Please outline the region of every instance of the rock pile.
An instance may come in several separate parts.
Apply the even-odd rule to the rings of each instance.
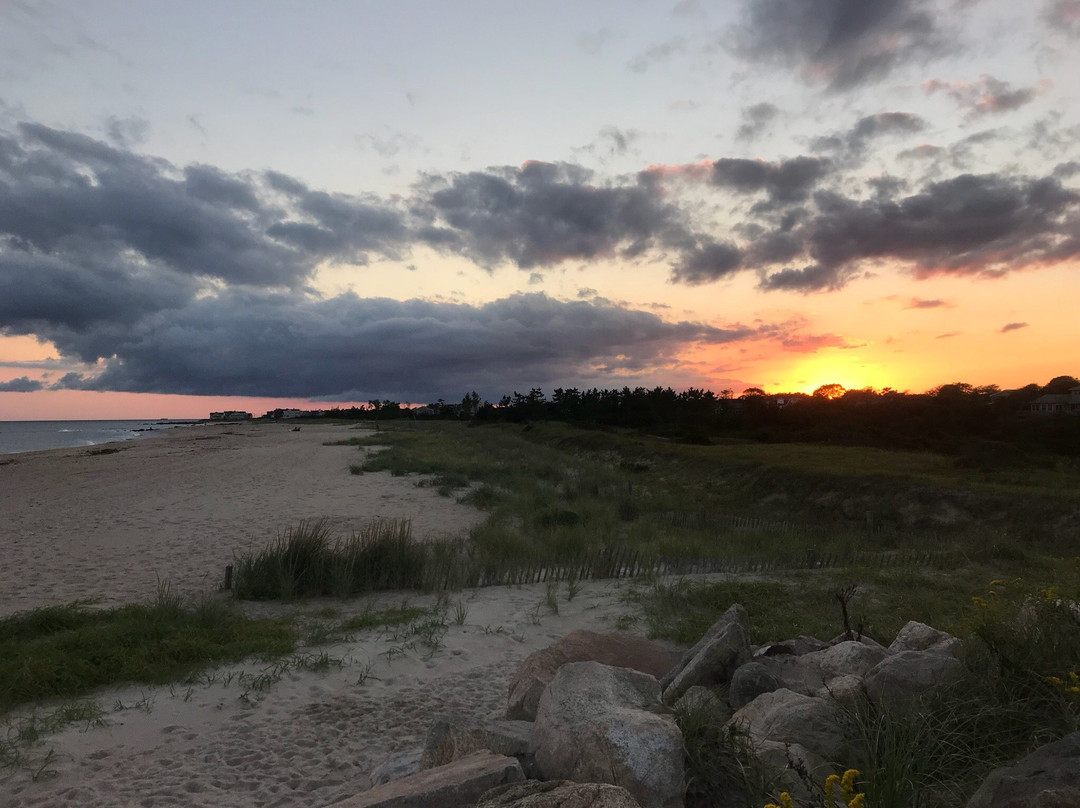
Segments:
[[[916,710],[929,692],[962,676],[963,646],[957,638],[920,623],[909,622],[887,648],[870,639],[843,635],[827,642],[803,636],[757,648],[751,647],[748,615],[738,603],[724,613],[693,648],[680,655],[664,644],[623,635],[576,632],[525,659],[510,684],[506,719],[442,715],[433,723],[424,749],[390,758],[371,775],[377,786],[337,806],[349,808],[683,808],[687,789],[683,739],[672,710],[708,706],[713,717],[743,732],[761,766],[775,771],[779,788],[806,797],[806,777],[818,783],[855,755],[856,736],[850,716],[855,705],[872,703],[894,711]],[[1080,807],[1080,737],[1079,733],[1038,750],[1012,767],[995,771],[969,803],[969,808]]]

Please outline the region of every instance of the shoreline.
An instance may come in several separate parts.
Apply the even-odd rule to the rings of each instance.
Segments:
[[[235,553],[262,546],[302,520],[327,519],[335,532],[345,535],[378,519],[410,518],[415,538],[422,541],[464,535],[484,514],[415,484],[415,477],[392,477],[388,472],[351,475],[348,466],[361,460],[365,451],[354,446],[322,446],[355,433],[351,425],[305,425],[299,433],[282,424],[226,424],[212,431],[179,427],[165,434],[74,449],[53,449],[7,455],[0,465],[0,520],[8,537],[0,548],[0,616],[38,607],[87,600],[105,606],[152,599],[159,581],[168,581],[173,591],[187,597],[217,590]]]

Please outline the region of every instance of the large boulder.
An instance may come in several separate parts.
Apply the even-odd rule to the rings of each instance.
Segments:
[[[758,661],[750,661],[737,668],[732,676],[729,689],[729,700],[733,708],[738,709],[753,701],[759,695],[779,689],[782,685],[781,679],[772,673],[766,665]]]
[[[523,781],[524,775],[517,759],[486,752],[477,752],[446,765],[422,771],[410,776],[386,783],[335,804],[335,808],[471,808],[484,793],[499,785]]]
[[[816,698],[782,688],[759,696],[735,713],[729,723],[747,732],[753,745],[758,748],[764,741],[798,745],[827,760],[842,760],[849,744],[842,712],[834,701]]]
[[[536,763],[542,778],[613,784],[624,787],[645,808],[681,808],[684,790],[684,762],[682,733],[660,701],[660,687],[655,677],[632,670],[612,667],[593,662],[580,662],[563,665],[545,690],[539,702],[532,740]]]
[[[902,651],[929,651],[947,654],[961,660],[963,659],[963,645],[961,640],[954,636],[917,621],[910,621],[902,628],[893,642],[888,649],[890,653],[898,653]]]
[[[824,649],[803,655],[798,658],[799,663],[817,670],[824,683],[840,676],[855,674],[863,677],[888,655],[888,651],[876,643],[872,644],[852,640],[843,641]]]
[[[906,709],[935,688],[956,680],[963,674],[963,665],[958,659],[943,653],[926,651],[902,651],[885,658],[866,675],[865,683],[868,696],[877,704],[894,709]]]
[[[967,808],[1080,808],[1080,731],[1039,748],[1013,765],[993,770],[967,804]]]
[[[436,718],[429,729],[420,761],[422,769],[444,765],[479,750],[487,750],[500,755],[512,756],[518,759],[527,775],[531,772],[532,758],[530,751],[531,722],[519,721],[482,719],[464,715],[448,714]]]
[[[691,687],[697,685],[707,686],[729,682],[736,669],[751,659],[749,619],[745,610],[740,604],[734,604],[719,618],[694,647],[690,649],[661,682],[665,701],[670,704],[675,702]]]
[[[592,661],[615,667],[629,668],[660,678],[680,659],[680,652],[664,644],[625,634],[606,634],[578,629],[555,643],[528,656],[517,669],[509,687],[506,718],[530,721],[535,719],[537,706],[545,688],[562,665],[573,662]]]
[[[641,808],[625,788],[608,784],[590,783],[577,783],[569,781],[539,781],[531,780],[521,783],[511,784],[493,789],[482,796],[476,808]]]

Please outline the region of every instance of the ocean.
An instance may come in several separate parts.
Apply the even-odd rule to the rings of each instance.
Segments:
[[[153,420],[121,420],[29,421],[0,421],[0,455],[60,448],[76,448],[117,441],[124,441],[153,436],[161,431],[189,424],[193,421]]]

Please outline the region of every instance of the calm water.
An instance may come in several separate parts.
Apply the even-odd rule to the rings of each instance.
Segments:
[[[130,440],[157,435],[162,431],[191,423],[183,421],[151,420],[116,420],[84,421],[0,421],[0,455],[59,448],[76,448],[110,442]]]

